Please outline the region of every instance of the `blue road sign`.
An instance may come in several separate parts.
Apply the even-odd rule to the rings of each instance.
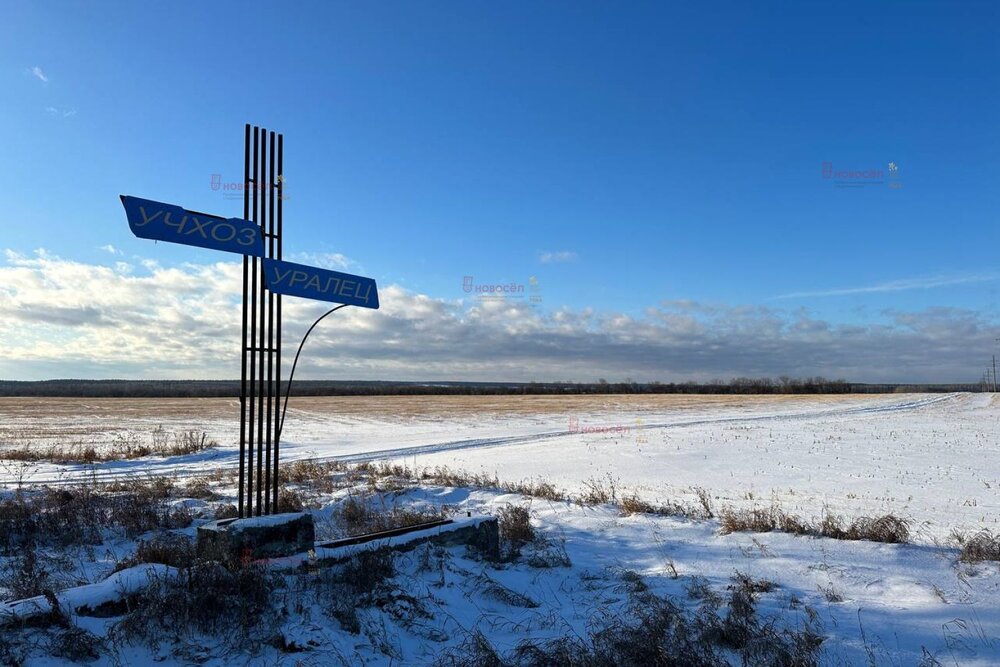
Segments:
[[[125,209],[131,231],[138,237],[201,247],[263,258],[265,252],[259,226],[249,221],[238,218],[228,218],[186,210],[178,206],[135,197],[121,195],[121,200]]]
[[[374,279],[278,260],[265,258],[263,261],[265,281],[268,289],[274,293],[353,305],[375,309],[379,308],[377,287]]]

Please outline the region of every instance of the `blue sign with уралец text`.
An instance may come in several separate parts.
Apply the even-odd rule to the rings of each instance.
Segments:
[[[211,249],[258,257],[264,257],[264,244],[258,224],[239,218],[225,218],[184,209],[179,206],[135,197],[122,195],[121,200],[125,209],[130,229],[136,237],[196,246]]]
[[[353,305],[367,308],[378,309],[379,303],[376,283],[374,279],[278,260],[265,258],[263,261],[265,282],[268,289],[273,293]]]

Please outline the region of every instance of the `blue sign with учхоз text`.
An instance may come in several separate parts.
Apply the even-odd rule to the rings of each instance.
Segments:
[[[238,218],[228,218],[186,210],[179,206],[140,198],[122,195],[121,200],[125,209],[131,231],[136,237],[189,245],[258,257],[264,257],[264,245],[259,226],[252,222]]]

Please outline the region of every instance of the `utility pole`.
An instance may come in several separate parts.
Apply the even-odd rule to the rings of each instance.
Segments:
[[[997,382],[996,359],[996,355],[994,354],[992,358],[993,364],[993,392],[996,393],[997,391]],[[995,339],[995,342],[1000,342],[1000,337]]]

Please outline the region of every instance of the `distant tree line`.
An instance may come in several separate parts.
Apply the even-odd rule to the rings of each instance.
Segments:
[[[817,377],[793,378],[783,376],[778,378],[761,378],[739,377],[724,381],[668,383],[656,382],[639,383],[628,379],[621,382],[610,382],[602,378],[594,383],[554,382],[509,383],[505,382],[442,382],[436,383],[373,381],[298,381],[294,383],[293,395],[300,396],[448,395],[655,394],[806,394],[897,393],[908,392],[937,393],[961,391],[979,392],[983,390],[983,384],[863,384]],[[241,382],[229,380],[65,380],[27,381],[0,380],[0,396],[15,397],[211,397],[238,398]],[[284,395],[285,386],[282,382],[277,394]]]

